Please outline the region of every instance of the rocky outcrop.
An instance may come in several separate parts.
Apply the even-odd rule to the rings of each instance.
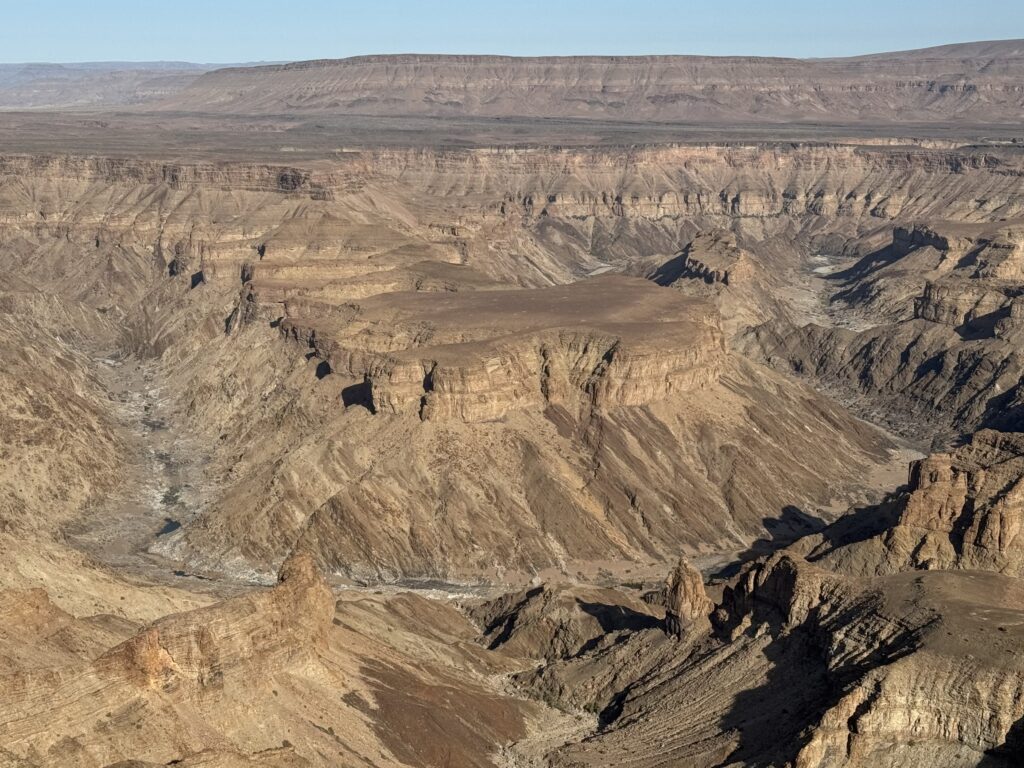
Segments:
[[[665,603],[666,607],[665,626],[667,633],[680,638],[691,632],[699,633],[709,627],[709,617],[714,606],[705,591],[703,577],[684,557],[680,560],[667,579],[665,589]]]
[[[950,453],[937,453],[912,465],[907,489],[895,502],[895,526],[876,537],[851,544],[829,543],[830,534],[808,555],[835,570],[859,576],[891,574],[914,569],[935,570],[986,570],[1018,577],[1024,576],[1024,540],[1021,536],[1024,510],[1024,436],[984,430],[975,434],[969,444]]]
[[[712,302],[719,312],[723,329],[728,337],[734,336],[736,332],[774,318],[784,318],[788,315],[783,305],[774,295],[781,284],[779,277],[771,268],[771,259],[763,257],[759,259],[740,247],[735,233],[723,230],[699,233],[677,256],[652,268],[643,266],[636,270],[658,284]]]
[[[326,582],[310,557],[299,555],[287,561],[281,569],[278,586],[269,591],[253,593],[200,611],[159,621],[100,657],[96,663],[101,677],[121,676],[139,687],[197,695],[205,688],[228,685],[236,673],[247,675],[261,674],[260,669],[275,670],[315,656],[324,650],[334,610],[334,599]]]
[[[914,317],[958,327],[970,323],[1008,308],[1013,299],[1024,289],[1024,250],[1021,246],[1022,233],[1013,226],[996,229],[994,233],[971,236],[962,235],[956,248],[946,240],[942,259],[949,264],[946,274],[926,283],[923,295],[915,301]]]
[[[994,335],[998,338],[1005,339],[1020,338],[1024,329],[1024,297],[1017,297],[1010,303],[1009,310],[1004,317],[997,321],[994,328]]]
[[[602,712],[604,728],[591,742],[567,746],[556,753],[554,765],[586,764],[593,757],[639,766],[660,764],[667,754],[689,765],[784,764],[813,768],[891,765],[1011,766],[1020,758],[1024,664],[1017,649],[1024,624],[1017,538],[1021,505],[1017,490],[1024,478],[1022,435],[984,431],[956,452],[932,456],[911,465],[909,486],[880,507],[860,510],[779,552],[750,563],[728,581],[711,618],[716,633],[703,642],[681,644],[673,655],[643,633],[630,638],[629,656],[646,658],[647,664],[623,665],[615,678],[600,677],[612,657],[596,652],[556,667],[531,681],[545,691],[558,690],[558,681],[612,679],[621,691]],[[699,575],[681,563],[669,582],[689,584],[704,595]]]
[[[699,235],[684,248],[678,258],[678,264],[664,267],[651,278],[660,284],[669,284],[683,278],[694,278],[702,280],[709,284],[720,283],[727,286],[752,279],[755,269],[750,256],[738,247],[735,236],[731,233],[723,231],[714,231]],[[677,273],[671,267],[677,267]]]
[[[342,593],[337,601],[309,561],[299,557],[287,563],[275,588],[252,590],[198,610],[168,615],[142,629],[109,616],[70,617],[35,596],[0,594],[5,621],[0,636],[4,664],[0,692],[0,764],[34,768],[181,765],[221,768],[332,766],[372,753],[377,765],[397,768],[421,758],[425,764],[442,764],[448,755],[459,765],[487,768],[495,745],[517,740],[538,723],[541,707],[500,693],[489,681],[516,669],[516,661],[484,651],[475,643],[476,629],[450,604],[409,594]],[[424,717],[438,726],[443,737],[421,724]],[[8,653],[20,633],[21,645],[17,656]]]
[[[931,296],[923,296],[932,284],[938,285],[946,281],[960,281],[960,288],[968,287],[976,292],[984,292],[987,286],[977,279],[975,270],[966,268],[976,254],[992,239],[995,225],[957,221],[932,221],[907,225],[897,224],[893,229],[890,242],[864,256],[854,266],[828,277],[839,285],[830,300],[876,323],[907,320],[916,317],[929,317]],[[942,322],[943,312],[934,312],[936,320]]]
[[[601,713],[604,728],[588,741],[557,750],[553,765],[579,765],[598,759],[640,766],[663,764],[666,757],[694,766],[784,764],[812,767],[937,764],[970,767],[986,756],[984,765],[1011,766],[1018,748],[1015,733],[1024,710],[1018,698],[1024,681],[1024,666],[1012,649],[1019,633],[1021,584],[1015,579],[982,572],[910,572],[863,580],[834,572],[786,551],[749,565],[727,588],[713,618],[718,636],[701,643],[673,644],[674,654],[647,634],[630,637],[629,658],[645,658],[650,664],[628,663],[597,651],[538,677],[554,691],[560,678],[585,682],[616,659],[622,665],[613,681],[621,691]]]
[[[786,628],[800,627],[825,604],[832,603],[850,591],[844,580],[783,553],[767,558],[744,571],[733,586],[725,587],[721,603],[715,610],[714,621],[716,629],[734,638],[750,628],[752,623],[767,622]]]
[[[1003,292],[968,279],[948,278],[926,284],[923,295],[915,301],[914,317],[932,322],[958,327],[988,315],[998,312],[1007,306],[1008,298]]]

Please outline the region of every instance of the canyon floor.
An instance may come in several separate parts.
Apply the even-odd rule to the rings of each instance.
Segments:
[[[1014,766],[1024,762],[1024,152],[1021,45],[1006,41],[843,60],[396,57],[163,73],[128,68],[111,81],[61,80],[0,95],[26,108],[0,115],[0,563],[0,764],[3,768],[195,766],[565,766]]]

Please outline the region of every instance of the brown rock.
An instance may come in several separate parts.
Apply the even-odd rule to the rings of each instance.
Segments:
[[[880,535],[862,542],[820,546],[810,556],[837,570],[858,575],[890,574],[911,569],[943,570],[966,569],[993,571],[1019,577],[1024,575],[1024,435],[983,430],[973,435],[970,443],[950,453],[935,454],[911,465],[908,491],[896,501],[897,524]]]
[[[689,563],[685,557],[681,557],[666,581],[666,610],[665,625],[667,633],[680,638],[690,633],[701,633],[710,627],[709,616],[714,608],[712,601],[708,598],[701,573]]]

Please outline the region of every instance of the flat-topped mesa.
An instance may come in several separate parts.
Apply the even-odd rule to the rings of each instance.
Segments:
[[[572,414],[615,406],[639,406],[709,386],[717,380],[725,359],[724,341],[714,310],[705,303],[661,290],[647,281],[613,276],[550,289],[490,291],[461,294],[396,294],[371,298],[335,318],[319,316],[317,320],[285,318],[281,331],[310,346],[336,371],[366,382],[374,412],[386,414],[415,414],[424,420],[455,418],[469,422],[499,419],[516,409],[562,406]]]
[[[164,100],[150,103],[147,108],[192,113],[415,115],[610,119],[721,124],[821,120],[870,122],[977,120],[980,113],[992,120],[1012,122],[1020,117],[1022,105],[1018,87],[1022,65],[1015,42],[1007,41],[1003,50],[991,48],[984,53],[928,50],[850,58],[807,60],[762,57],[646,56],[515,57],[491,56],[395,55],[224,68],[208,72]]]

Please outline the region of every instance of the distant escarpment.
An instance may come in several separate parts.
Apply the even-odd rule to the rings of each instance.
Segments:
[[[446,56],[424,55],[370,56],[218,70],[203,75],[185,89],[148,108],[195,112],[277,114],[338,114],[589,118],[637,121],[758,122],[813,120],[899,122],[931,119],[971,121],[980,112],[991,122],[1017,121],[1024,110],[1024,99],[1019,84],[1024,63],[1019,40],[841,59],[808,60],[747,57],[656,56],[518,58],[495,56]]]

